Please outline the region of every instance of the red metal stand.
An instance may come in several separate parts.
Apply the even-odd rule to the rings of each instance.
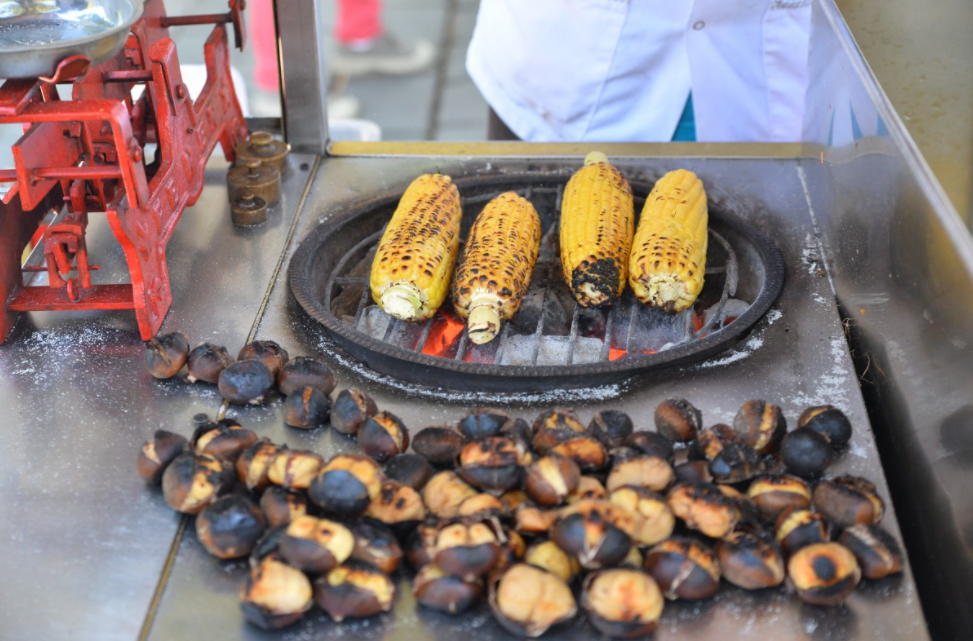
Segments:
[[[0,343],[7,337],[20,311],[135,309],[142,338],[147,340],[157,332],[172,302],[164,249],[184,209],[197,201],[203,189],[205,164],[218,142],[227,160],[233,160],[234,148],[248,133],[231,81],[227,35],[224,23],[233,22],[238,47],[243,48],[243,0],[231,0],[228,14],[179,18],[166,17],[163,0],[146,0],[143,18],[133,26],[125,46],[115,57],[90,69],[83,56],[63,60],[53,79],[9,80],[0,87],[0,124],[21,123],[25,132],[12,149],[16,169],[0,171],[0,181],[13,183],[0,206],[0,301],[7,301],[0,313]],[[92,284],[90,272],[99,268],[89,263],[85,241],[88,213],[105,212],[110,226],[125,253],[132,284]],[[176,48],[168,33],[168,25],[216,23],[204,47],[208,81],[195,102],[191,99],[181,77]],[[49,211],[66,211],[42,233],[46,268],[22,269],[21,255]],[[27,287],[23,278],[24,271],[47,271],[49,285]],[[71,83],[71,100],[60,100],[55,85]],[[157,144],[155,159],[148,163],[143,150],[146,144]],[[146,89],[135,99],[132,94],[138,85]]]

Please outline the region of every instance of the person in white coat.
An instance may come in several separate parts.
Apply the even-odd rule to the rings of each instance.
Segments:
[[[712,142],[797,141],[801,139],[807,72],[811,0],[482,0],[467,57],[466,69],[490,107],[511,135],[527,141],[668,141],[674,138]]]

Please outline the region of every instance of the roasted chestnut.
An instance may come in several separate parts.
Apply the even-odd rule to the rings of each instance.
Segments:
[[[238,354],[237,361],[241,361],[254,360],[262,362],[271,372],[274,379],[276,378],[282,368],[289,360],[289,353],[274,341],[270,340],[256,340],[244,345]]]
[[[489,579],[489,604],[498,622],[511,633],[523,637],[538,637],[553,626],[572,619],[578,610],[572,591],[565,581],[550,572],[529,564],[517,564]]]
[[[268,528],[257,542],[248,559],[248,564],[251,569],[257,568],[264,559],[270,558],[275,560],[282,561],[279,552],[279,543],[286,530],[286,524]]]
[[[500,559],[502,548],[501,534],[497,525],[489,520],[469,519],[463,518],[443,525],[437,534],[433,550],[432,562],[444,572],[470,581],[485,575],[493,569]]]
[[[355,540],[351,530],[339,523],[306,515],[294,519],[287,527],[279,542],[279,552],[282,558],[293,566],[306,572],[321,573],[328,572],[343,563],[350,557],[355,545]]]
[[[840,528],[847,528],[856,524],[878,524],[884,516],[884,502],[878,494],[875,485],[866,479],[848,475],[820,481],[813,492],[813,504],[828,520]]]
[[[392,481],[386,481],[382,484],[378,494],[367,507],[366,515],[388,525],[397,533],[404,533],[410,530],[420,521],[426,517],[426,510],[419,492],[408,486]]]
[[[717,543],[715,548],[719,561],[723,578],[737,586],[749,590],[756,590],[781,585],[786,575],[785,566],[779,550],[769,537],[750,532],[736,531],[730,533]]]
[[[710,537],[721,538],[733,530],[740,516],[735,503],[715,486],[707,483],[688,483],[675,486],[668,494],[667,501],[674,515],[685,522],[688,527]]]
[[[139,474],[147,483],[155,485],[160,484],[165,469],[175,458],[189,449],[189,442],[185,437],[165,430],[157,430],[152,439],[145,442],[140,451],[137,461],[137,469]]]
[[[512,419],[503,425],[500,431],[500,435],[516,438],[528,445],[532,439],[532,427],[523,419],[518,417]]]
[[[477,488],[499,496],[505,491],[521,486],[525,476],[524,466],[530,463],[531,457],[524,444],[516,439],[500,436],[495,436],[468,443],[464,446],[459,455],[457,472],[463,480]]]
[[[673,469],[676,482],[682,483],[705,482],[711,482],[714,480],[707,461],[703,460],[692,460],[676,465]]]
[[[391,609],[395,594],[395,587],[390,577],[379,569],[367,563],[355,560],[351,560],[343,565],[332,570],[314,582],[314,602],[336,622],[340,622],[347,618],[360,618],[372,616]]]
[[[691,443],[688,453],[690,460],[703,460],[712,461],[722,451],[726,444],[734,442],[742,442],[741,437],[728,425],[722,423],[714,425],[699,432],[697,438]]]
[[[257,360],[245,360],[231,364],[219,374],[218,383],[219,390],[224,399],[234,404],[261,404],[264,400],[266,393],[272,389],[274,382],[274,374],[265,364]]]
[[[300,450],[281,449],[274,458],[270,466],[267,477],[271,483],[289,489],[308,489],[316,477],[324,462],[322,457],[312,452]]]
[[[747,529],[761,527],[761,520],[759,511],[754,503],[744,494],[731,485],[721,484],[716,488],[733,502],[738,514],[738,521],[737,526],[739,530],[741,523],[745,525]]]
[[[556,575],[564,581],[569,582],[581,572],[581,566],[576,559],[561,549],[553,540],[540,540],[528,547],[523,558],[524,562],[541,568]]]
[[[204,343],[190,351],[187,359],[188,381],[194,384],[197,380],[212,384],[217,384],[221,372],[235,361],[225,347]]]
[[[614,638],[629,639],[641,637],[650,633],[658,626],[664,604],[664,598],[655,580],[640,569],[618,569],[601,570],[587,576],[582,587],[581,604],[587,613],[589,622],[601,633]]]
[[[606,501],[581,501],[562,510],[556,520],[551,533],[551,539],[566,552],[575,556],[585,569],[597,569],[618,564],[626,557],[632,544],[632,540],[629,534],[634,526],[634,520],[632,515]]]
[[[392,574],[398,567],[403,556],[403,552],[393,531],[388,527],[373,519],[366,518],[355,522],[349,526],[355,539],[355,545],[350,558],[370,564],[388,574]]]
[[[535,435],[543,430],[555,430],[566,429],[578,433],[586,433],[587,431],[584,425],[573,411],[561,408],[556,408],[544,412],[536,418],[533,424],[532,429]]]
[[[634,432],[625,439],[624,444],[628,447],[635,449],[645,455],[658,457],[667,461],[671,464],[674,459],[674,449],[673,444],[670,440],[658,433],[645,431]]]
[[[355,435],[367,418],[375,415],[378,411],[374,401],[366,392],[354,387],[343,389],[339,394],[334,403],[330,418],[332,427],[340,433],[348,435]]]
[[[418,432],[412,440],[412,447],[415,452],[425,458],[430,464],[438,466],[451,466],[458,457],[465,441],[463,436],[455,430],[449,427],[434,427],[426,428]]]
[[[382,472],[375,461],[365,456],[349,454],[341,454],[335,456],[320,469],[308,488],[308,495],[311,501],[320,507],[327,513],[343,517],[354,517],[363,514],[373,500],[377,498],[382,486]]]
[[[761,474],[764,470],[763,459],[755,449],[744,443],[732,442],[724,445],[722,449],[709,463],[710,471],[715,481],[721,483],[738,483],[747,481]]]
[[[204,508],[197,516],[195,523],[197,538],[210,554],[221,559],[231,559],[249,555],[266,529],[266,520],[262,512],[249,498],[238,495],[229,495],[216,500]]]
[[[477,516],[482,517],[495,516],[499,517],[505,513],[505,509],[501,500],[497,497],[491,494],[485,493],[479,493],[463,501],[459,506],[457,512],[458,516]]]
[[[643,456],[642,452],[634,448],[624,445],[609,449],[610,463],[612,467],[629,460]]]
[[[258,436],[252,431],[233,423],[223,422],[209,423],[199,428],[193,436],[194,449],[197,454],[208,454],[225,460],[234,463],[245,450],[258,441]]]
[[[557,509],[545,509],[529,504],[523,504],[516,509],[514,513],[515,529],[524,534],[544,534],[548,533],[555,523],[559,513]]]
[[[629,533],[636,545],[654,545],[670,537],[675,525],[675,516],[664,498],[644,488],[629,486],[625,486],[612,491],[609,497],[609,503],[631,514],[633,519],[633,527]]]
[[[807,509],[797,508],[791,508],[780,515],[775,524],[775,533],[776,539],[782,550],[789,555],[808,545],[829,541],[830,537],[827,525],[821,515]]]
[[[801,427],[785,435],[780,448],[781,459],[787,470],[799,476],[812,479],[820,476],[831,463],[833,455],[831,445],[825,436],[807,427]]]
[[[388,412],[380,412],[374,416],[368,417],[358,430],[357,435],[358,442],[363,452],[377,461],[383,463],[392,457],[405,451],[409,445],[409,434],[405,425],[399,418]]]
[[[529,502],[529,498],[524,490],[512,490],[505,493],[499,497],[502,504],[504,513],[511,516],[519,506]]]
[[[692,403],[685,399],[674,398],[665,400],[658,405],[655,411],[654,417],[656,428],[658,433],[671,441],[688,443],[695,439],[702,428],[702,414]]]
[[[406,560],[413,569],[418,570],[431,563],[436,539],[441,523],[440,519],[431,516],[418,525],[405,539],[403,550]]]
[[[148,371],[154,377],[158,379],[167,379],[176,375],[186,363],[189,352],[189,343],[187,337],[179,332],[174,332],[151,339],[146,343],[145,358]]]
[[[852,426],[846,415],[840,410],[830,405],[808,407],[803,411],[798,420],[797,427],[807,427],[823,435],[827,438],[834,449],[839,449],[843,447],[850,441],[852,434]]]
[[[264,559],[250,571],[241,589],[241,607],[247,621],[265,630],[284,628],[298,621],[313,604],[311,583],[304,573],[272,557]]]
[[[564,438],[547,450],[544,454],[559,454],[574,460],[583,472],[590,472],[600,470],[608,465],[610,461],[605,446],[596,438],[586,435],[576,435]]]
[[[185,514],[196,514],[216,499],[220,492],[233,483],[235,474],[232,466],[217,458],[209,455],[200,455],[187,452],[176,457],[166,468],[162,477],[162,489],[165,500],[172,509]]]
[[[442,518],[451,518],[457,516],[459,506],[467,499],[477,494],[477,490],[472,487],[464,481],[454,471],[443,471],[434,475],[423,488],[421,493],[424,504],[433,515]]]
[[[903,571],[903,557],[901,549],[897,541],[884,529],[876,525],[856,524],[844,530],[838,541],[853,553],[862,571],[864,577],[870,579],[879,579]]]
[[[853,554],[846,548],[838,543],[826,542],[806,546],[791,556],[788,562],[788,575],[800,598],[805,602],[816,605],[840,605],[851,593],[861,578],[861,571]]]
[[[792,508],[809,508],[811,501],[811,492],[806,482],[797,476],[789,475],[774,475],[757,478],[753,481],[747,491],[749,497],[757,507],[763,520],[769,522],[773,522],[786,510]]]
[[[665,490],[674,480],[674,470],[666,460],[653,456],[642,456],[619,464],[612,469],[606,480],[606,489],[610,492],[624,486],[632,486],[643,487],[656,492]]]
[[[534,461],[527,467],[525,488],[527,495],[537,503],[548,507],[557,505],[565,501],[570,493],[578,487],[581,475],[579,467],[572,459],[556,454],[552,454]]]
[[[249,491],[259,491],[271,484],[268,475],[270,467],[280,448],[264,437],[247,447],[237,459],[235,468],[240,481]]]
[[[331,408],[331,402],[329,397],[317,388],[305,387],[290,394],[283,403],[284,422],[289,426],[302,429],[310,429],[324,425],[328,422]]]
[[[272,486],[265,489],[260,499],[259,506],[266,518],[269,528],[288,524],[296,518],[307,514],[307,501],[303,493],[291,492],[281,487]]]
[[[500,434],[501,428],[512,419],[511,415],[501,410],[487,409],[476,409],[468,414],[457,423],[457,431],[464,439],[475,440],[496,436]]]
[[[667,599],[700,600],[710,598],[718,591],[721,573],[720,565],[714,552],[708,547],[700,542],[687,538],[673,537],[651,548],[645,558],[645,568],[658,584]]]
[[[425,457],[411,453],[404,453],[395,456],[388,460],[383,467],[383,473],[387,479],[396,481],[420,491],[432,476],[433,470]]]
[[[312,357],[297,357],[285,364],[280,370],[277,378],[278,390],[286,397],[306,387],[318,389],[325,396],[330,395],[336,385],[335,376],[327,365]]]
[[[733,421],[733,429],[740,435],[744,442],[762,455],[775,453],[779,448],[787,429],[786,421],[780,408],[763,400],[748,400],[740,408]]]
[[[607,498],[608,492],[602,483],[597,477],[581,475],[577,488],[568,496],[568,503],[575,503],[586,500],[602,499]]]
[[[588,427],[589,432],[609,447],[614,448],[622,445],[627,437],[633,433],[634,425],[631,418],[624,412],[616,410],[602,410],[594,415]]]
[[[413,581],[413,591],[417,602],[423,606],[453,615],[461,613],[480,600],[483,594],[483,585],[480,579],[468,581],[460,577],[447,574],[433,564],[429,563],[420,568]]]
[[[500,558],[493,571],[501,570],[507,568],[523,559],[527,548],[526,544],[522,536],[515,530],[509,527],[504,526],[502,530],[505,541],[502,545]]]

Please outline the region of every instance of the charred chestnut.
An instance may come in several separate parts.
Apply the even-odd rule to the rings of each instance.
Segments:
[[[398,567],[403,556],[403,552],[395,535],[390,528],[375,520],[366,518],[351,524],[350,528],[355,539],[355,545],[350,558],[367,563],[388,574],[392,574]]]
[[[269,468],[267,478],[274,484],[289,489],[308,489],[318,474],[319,470],[324,464],[323,457],[309,451],[281,449],[274,458]]]
[[[562,510],[556,520],[551,533],[551,539],[566,552],[575,556],[585,569],[597,569],[618,564],[626,557],[633,542],[628,532],[632,531],[635,522],[631,515],[606,501],[582,501]]]
[[[763,459],[755,449],[744,443],[731,442],[726,444],[718,454],[711,460],[709,465],[710,471],[715,481],[721,483],[738,483],[747,481],[761,474],[764,470]]]
[[[258,436],[252,431],[233,423],[217,422],[201,426],[193,436],[194,449],[197,454],[208,454],[225,460],[229,462],[235,462],[244,451],[258,441]]]
[[[639,638],[652,632],[658,625],[664,605],[664,598],[655,580],[640,569],[610,569],[590,574],[585,580],[582,588],[581,605],[588,614],[588,620],[601,633],[611,637],[625,639]]]
[[[856,524],[846,529],[837,540],[853,553],[862,571],[864,577],[870,579],[879,579],[903,571],[903,557],[901,549],[897,541],[884,529],[876,525]]]
[[[270,467],[280,448],[265,437],[247,447],[237,459],[235,468],[240,481],[249,491],[259,491],[271,484],[268,475]]]
[[[807,427],[801,427],[789,433],[784,437],[780,449],[781,459],[788,471],[804,478],[818,478],[832,462],[832,448],[826,437],[819,433]]]
[[[285,525],[299,517],[307,514],[307,501],[303,493],[291,492],[281,487],[271,486],[264,491],[259,502],[259,506],[266,518],[269,527]]]
[[[433,550],[432,562],[445,573],[458,576],[468,581],[484,576],[494,568],[500,559],[502,545],[497,525],[488,520],[461,519],[444,525],[437,534]]]
[[[544,506],[554,506],[564,502],[567,498],[579,485],[581,474],[578,465],[571,459],[556,454],[552,454],[534,461],[527,467],[525,488],[527,495],[537,503]]]
[[[545,454],[558,454],[570,458],[578,465],[582,472],[590,472],[599,470],[607,466],[609,462],[608,452],[600,441],[592,436],[584,435],[575,435],[561,440],[548,450]]]
[[[716,555],[710,548],[701,543],[688,538],[674,537],[660,543],[652,548],[646,556],[645,568],[658,584],[667,599],[700,600],[710,598],[718,592],[721,570]]]
[[[479,493],[463,501],[459,506],[457,512],[458,516],[499,517],[505,513],[505,509],[501,500],[497,497],[491,494],[485,493]]]
[[[442,518],[451,518],[457,516],[459,507],[465,500],[477,494],[477,490],[465,482],[454,471],[443,471],[434,475],[422,489],[422,498],[425,505],[433,515]]]
[[[714,538],[721,538],[733,530],[740,516],[733,501],[712,484],[702,483],[676,485],[668,494],[667,501],[674,515],[685,522],[688,527]]]
[[[399,482],[420,491],[432,476],[432,469],[425,457],[411,453],[403,453],[393,457],[386,462],[383,468],[383,473],[387,479]]]
[[[224,347],[205,343],[193,349],[188,355],[187,361],[188,375],[187,379],[191,382],[201,381],[212,384],[217,384],[221,372],[235,361]]]
[[[378,411],[374,401],[366,392],[353,387],[342,390],[336,398],[330,417],[332,427],[340,433],[348,435],[355,435],[367,418],[375,415]]]
[[[418,570],[431,563],[436,539],[441,523],[439,519],[431,517],[419,524],[408,536],[405,540],[403,550],[406,560],[413,569]]]
[[[623,445],[622,446],[613,448],[609,450],[610,464],[612,467],[629,460],[643,456],[642,452],[634,448]]]
[[[503,573],[491,578],[489,582],[489,603],[496,619],[504,628],[516,635],[526,637],[538,637],[553,626],[572,619],[578,610],[573,594],[565,581],[553,574],[535,566],[527,564],[516,564]]]
[[[807,509],[791,508],[780,515],[775,524],[775,533],[776,539],[782,550],[789,555],[808,545],[830,541],[828,528],[821,515]]]
[[[654,418],[658,433],[671,441],[688,443],[695,439],[702,428],[702,413],[691,403],[687,399],[674,398],[665,400],[656,407]]]
[[[386,481],[382,484],[378,494],[367,507],[366,515],[389,526],[398,533],[410,530],[420,521],[426,517],[426,509],[419,493],[411,487],[392,481]]]
[[[731,485],[721,484],[716,488],[732,501],[737,511],[738,517],[737,528],[744,524],[748,529],[753,527],[760,528],[760,514],[755,504],[744,494]]]
[[[566,429],[576,433],[586,433],[587,431],[584,425],[573,411],[561,408],[557,408],[547,411],[538,416],[533,423],[532,429],[535,435],[544,430],[555,430]]]
[[[274,382],[274,374],[265,364],[257,360],[245,360],[231,364],[219,374],[218,383],[219,390],[224,399],[234,404],[261,404],[264,400],[266,393],[272,389]]]
[[[430,464],[438,466],[451,466],[458,457],[465,443],[463,436],[450,427],[427,427],[417,433],[412,441],[412,447],[415,452],[425,458]]]
[[[632,433],[623,443],[627,446],[637,450],[645,455],[658,457],[667,461],[671,464],[674,459],[674,450],[672,442],[668,439],[660,434],[654,432],[642,431]]]
[[[219,458],[208,455],[199,455],[188,452],[176,457],[166,468],[162,477],[162,488],[165,501],[176,511],[187,514],[196,514],[215,500],[221,491],[232,484],[234,479],[234,469]]]
[[[248,559],[248,564],[251,569],[257,568],[264,559],[273,559],[278,561],[282,561],[279,552],[279,543],[286,530],[286,525],[281,525],[267,528],[263,535],[257,542]]]
[[[341,567],[337,567],[315,581],[314,586],[314,602],[336,622],[340,622],[347,618],[360,618],[372,616],[391,609],[395,593],[395,587],[389,576],[376,567],[357,560],[350,560]]]
[[[878,524],[884,516],[884,502],[878,494],[875,485],[866,479],[848,475],[821,481],[813,492],[813,504],[823,516],[840,528],[847,528],[856,524]]]
[[[238,354],[237,361],[243,361],[254,360],[262,362],[271,372],[274,379],[276,378],[282,368],[289,360],[289,353],[273,340],[255,340],[245,345]]]
[[[494,569],[494,571],[505,569],[518,562],[524,558],[527,547],[523,538],[517,531],[505,526],[502,530],[506,541],[502,543],[500,559]]]
[[[231,559],[249,555],[265,531],[266,521],[262,511],[248,498],[237,495],[231,495],[216,500],[204,508],[197,516],[195,522],[197,538],[211,555],[221,559]]]
[[[678,483],[711,482],[714,480],[708,464],[705,460],[694,460],[685,462],[677,465],[673,468],[675,479]]]
[[[622,445],[627,437],[633,433],[634,425],[631,418],[624,412],[616,410],[602,410],[594,415],[588,427],[588,431],[594,436],[599,439],[609,447],[617,447]]]
[[[568,503],[575,503],[586,500],[606,499],[608,495],[607,490],[598,478],[591,476],[581,475],[577,488],[568,496]]]
[[[811,501],[811,491],[804,479],[791,475],[775,475],[761,477],[754,480],[748,489],[747,494],[757,507],[763,520],[769,522],[773,522],[785,511],[791,508],[809,508]]]
[[[756,590],[781,585],[786,575],[784,561],[776,545],[767,537],[750,532],[736,531],[730,533],[716,544],[716,550],[723,576],[728,581],[746,590]]]
[[[336,522],[305,515],[294,519],[287,527],[279,542],[279,552],[282,558],[293,566],[306,572],[321,573],[328,572],[343,563],[350,557],[355,545],[354,536],[348,528]]]
[[[741,437],[728,425],[720,423],[699,432],[697,438],[691,444],[688,452],[690,460],[701,460],[712,461],[723,449],[728,443],[741,442]]]
[[[861,571],[853,554],[841,544],[828,542],[809,545],[796,552],[788,561],[788,575],[796,590],[799,597],[805,602],[816,605],[840,605],[851,593],[861,578]]]
[[[468,414],[457,423],[457,431],[464,439],[475,440],[499,435],[505,424],[512,420],[511,415],[501,410],[487,409],[476,409]]]
[[[151,339],[146,343],[145,356],[146,365],[150,374],[157,379],[167,379],[176,375],[186,363],[189,352],[189,343],[187,337],[179,332],[174,332]]]
[[[383,463],[392,457],[405,451],[409,445],[409,434],[405,425],[399,418],[388,412],[380,412],[374,416],[367,418],[358,431],[357,436],[358,442],[363,452],[377,461]]]
[[[733,421],[733,428],[740,435],[744,442],[762,455],[775,453],[778,449],[787,429],[786,422],[780,407],[762,400],[748,400],[740,408]]]
[[[309,499],[328,513],[348,518],[362,515],[374,499],[378,496],[382,486],[382,473],[377,463],[368,457],[358,455],[342,454],[334,457],[320,469],[308,489]]]
[[[512,419],[503,425],[500,431],[500,435],[516,438],[528,445],[532,439],[532,427],[523,419],[518,417]]]
[[[558,517],[558,510],[541,508],[530,504],[523,504],[516,509],[514,513],[515,529],[520,532],[526,535],[548,533],[554,525]]]
[[[652,456],[643,456],[619,464],[612,469],[606,480],[606,489],[610,492],[624,486],[632,486],[643,487],[656,492],[665,490],[674,480],[674,474],[673,469],[666,460]]]
[[[830,405],[809,407],[803,411],[798,420],[797,426],[811,429],[821,434],[827,438],[834,449],[839,449],[843,447],[850,441],[853,431],[850,421],[842,411]]]
[[[632,515],[633,523],[632,529],[629,533],[636,545],[654,545],[670,537],[675,525],[675,516],[664,498],[644,488],[625,486],[612,491],[608,498],[610,503]]]
[[[250,571],[241,590],[241,607],[247,621],[265,630],[279,629],[297,622],[313,604],[311,583],[303,572],[271,557],[264,559]]]
[[[279,391],[286,396],[290,395],[306,387],[318,389],[325,396],[330,395],[337,384],[333,372],[323,362],[311,357],[297,357],[281,367],[277,378]]]
[[[569,582],[581,572],[581,566],[576,559],[561,549],[553,540],[542,540],[534,543],[527,549],[523,558],[524,562],[541,568],[556,575],[564,581]]]
[[[465,611],[482,598],[483,592],[482,580],[468,581],[456,576],[447,574],[430,562],[423,566],[416,575],[413,582],[413,591],[417,602],[422,606],[454,615]]]
[[[329,397],[317,388],[305,387],[287,396],[283,404],[284,423],[290,426],[302,429],[310,429],[327,424],[331,408],[331,402]]]
[[[165,430],[157,430],[152,439],[145,442],[140,451],[137,461],[137,469],[139,474],[147,483],[156,485],[160,483],[166,467],[178,456],[188,450],[189,442],[185,437]]]
[[[457,471],[461,478],[471,485],[487,492],[499,495],[522,484],[525,474],[524,466],[530,463],[530,455],[522,443],[512,438],[499,436],[486,438],[471,442],[464,446],[459,455]]]

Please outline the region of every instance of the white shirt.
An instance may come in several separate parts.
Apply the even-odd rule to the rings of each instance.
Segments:
[[[534,141],[670,141],[691,89],[693,96],[697,141],[800,141],[806,89],[811,0],[482,0],[467,58],[467,70],[488,103],[519,138]]]

